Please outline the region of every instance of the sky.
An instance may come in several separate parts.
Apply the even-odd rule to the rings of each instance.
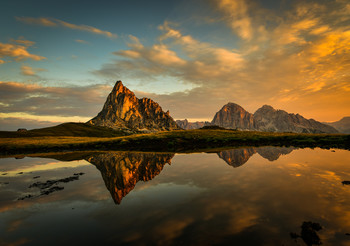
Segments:
[[[346,0],[280,0],[191,0],[143,1],[139,0],[119,1],[49,1],[3,0],[1,4],[0,27],[0,130],[30,129],[55,125],[64,122],[85,122],[97,115],[116,81],[120,80],[139,97],[148,97],[159,103],[164,111],[168,110],[174,119],[187,119],[191,121],[211,120],[224,104],[233,101],[252,113],[265,104],[323,122],[333,122],[350,115],[350,2]]]

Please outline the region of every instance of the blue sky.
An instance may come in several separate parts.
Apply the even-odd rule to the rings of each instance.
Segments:
[[[350,5],[346,0],[316,1],[211,0],[169,1],[5,1],[1,2],[0,29],[0,123],[2,130],[9,130],[20,125],[32,127],[41,127],[67,121],[85,121],[98,113],[115,81],[120,80],[139,97],[147,96],[156,101],[176,119],[209,120],[226,102],[236,102],[252,113],[264,104],[322,121],[334,121],[350,114],[350,63],[349,59],[350,33]]]

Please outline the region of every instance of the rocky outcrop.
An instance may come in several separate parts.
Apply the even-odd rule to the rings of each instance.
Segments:
[[[88,122],[90,124],[99,126],[103,126],[119,130],[124,129],[147,131],[173,130],[179,128],[175,122],[169,114],[169,111],[165,112],[162,109],[159,104],[150,99],[146,98],[138,99],[133,92],[123,85],[121,81],[117,81],[112,91],[108,96],[103,108],[99,114]]]
[[[337,133],[338,131],[332,127],[312,119],[309,120],[298,114],[291,114],[281,110],[276,110],[272,107],[268,105],[265,105],[257,110],[254,114],[249,113],[240,106],[233,103],[228,103],[219,111],[215,115],[211,123],[211,124],[230,129],[251,130],[269,132],[284,132],[307,133]]]
[[[280,156],[289,154],[290,153],[297,148],[291,147],[272,147],[266,146],[268,147],[248,148],[241,148],[222,151],[218,153],[219,158],[223,159],[227,164],[231,166],[236,168],[241,166],[247,162],[251,156],[257,153],[262,157],[270,161],[274,161],[278,159]]]
[[[229,103],[225,105],[224,105],[221,110],[216,113],[211,123],[213,125],[218,125],[218,126],[230,129],[252,130],[255,129],[255,124],[253,115],[245,110],[239,105],[234,103]]]
[[[200,121],[194,122],[188,122],[188,120],[186,119],[184,120],[176,120],[177,125],[181,128],[186,130],[197,129],[201,128],[205,126],[210,125],[210,123],[206,121],[207,122],[198,122]]]
[[[256,129],[260,131],[275,132],[285,132],[308,133],[337,133],[337,130],[332,127],[312,119],[309,120],[298,114],[294,114],[288,113],[283,110],[276,110],[272,107],[268,105],[264,105],[254,113],[254,119],[256,123]]]
[[[350,117],[344,117],[340,120],[335,122],[325,123],[323,123],[329,125],[333,127],[337,130],[342,133],[349,134],[350,134]]]
[[[147,181],[151,180],[161,172],[166,163],[171,164],[171,160],[174,155],[172,154],[137,153],[129,152],[108,152],[104,153],[97,153],[86,158],[86,160],[97,167],[100,172],[107,188],[116,204],[120,204],[123,198],[132,190],[133,190],[137,182],[142,181]]]

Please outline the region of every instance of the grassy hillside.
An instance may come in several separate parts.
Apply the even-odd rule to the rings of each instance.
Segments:
[[[64,136],[85,137],[114,137],[127,135],[120,131],[116,131],[112,129],[104,127],[94,126],[84,123],[64,123],[59,125],[51,127],[30,130],[25,132],[9,131],[0,131],[0,138],[25,138],[32,137],[55,136]]]
[[[193,152],[205,150],[206,151],[212,148],[217,148],[245,146],[284,146],[307,147],[336,148],[350,149],[350,135],[340,134],[307,134],[285,133],[274,133],[226,130],[199,129],[197,130],[182,130],[144,134],[137,134],[128,136],[104,138],[102,137],[92,137],[56,136],[12,138],[0,138],[0,154],[4,155],[16,153],[31,153],[63,151],[88,150],[124,150],[170,152]]]

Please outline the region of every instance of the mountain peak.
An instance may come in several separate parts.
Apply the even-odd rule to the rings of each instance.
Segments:
[[[254,129],[254,122],[253,115],[245,110],[244,108],[239,105],[235,103],[230,102],[223,106],[221,110],[216,113],[211,123],[211,124],[216,125],[227,128],[236,129],[243,129],[247,130]]]
[[[123,85],[121,81],[117,81],[110,94],[109,94],[101,112],[94,118],[88,121],[89,124],[108,127],[116,129],[142,130],[149,131],[169,130],[174,129],[178,129],[178,126],[168,113],[163,111],[159,104],[148,98],[138,99],[133,92]]]

